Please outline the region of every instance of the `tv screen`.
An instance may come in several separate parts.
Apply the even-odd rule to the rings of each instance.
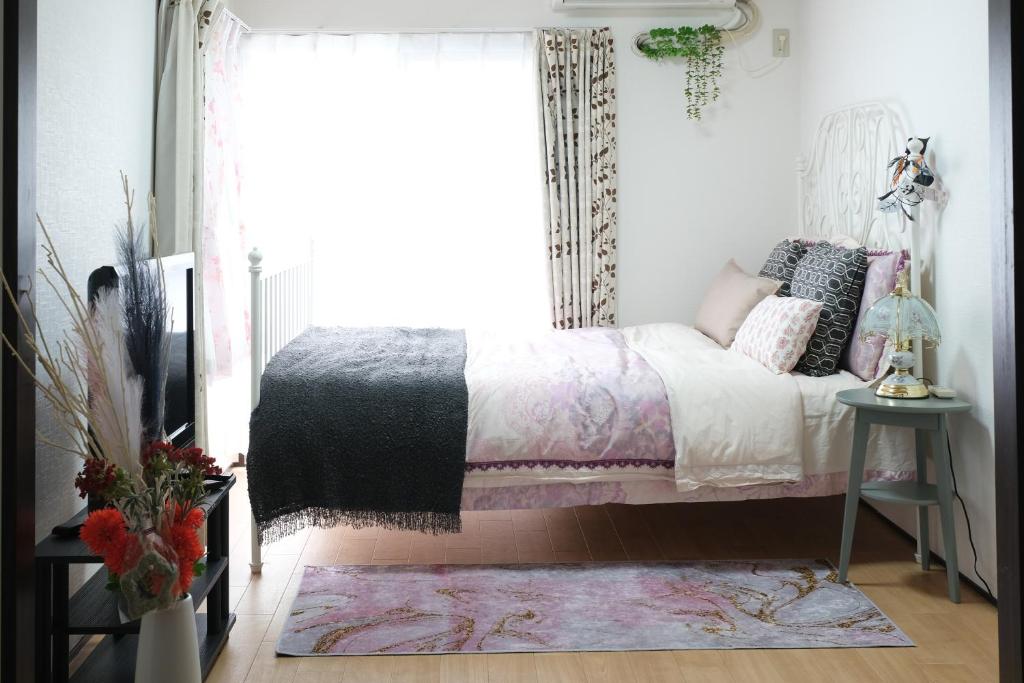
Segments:
[[[165,388],[164,431],[171,442],[178,446],[192,445],[195,437],[195,366],[194,339],[194,257],[192,252],[159,259],[164,271],[168,311],[167,322],[170,334],[167,383]],[[88,293],[90,301],[102,287],[118,287],[118,267],[105,266],[94,271],[89,278]],[[155,270],[157,259],[152,259],[148,262]]]

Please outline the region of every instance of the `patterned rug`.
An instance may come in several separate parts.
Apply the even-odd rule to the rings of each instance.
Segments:
[[[477,652],[606,651],[679,649],[810,648],[912,646],[911,640],[856,587],[838,583],[835,569],[828,562],[808,560],[788,561],[756,561],[491,565],[373,566],[307,567],[276,652],[294,656]]]

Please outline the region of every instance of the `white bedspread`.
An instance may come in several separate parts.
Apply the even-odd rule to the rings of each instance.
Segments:
[[[742,354],[725,350],[692,327],[667,323],[625,328],[623,333],[629,346],[645,358],[663,378],[669,402],[676,454],[675,478],[678,491],[690,491],[702,486],[727,487],[800,480],[804,475],[804,443],[803,402],[797,378],[789,374],[776,375]]]

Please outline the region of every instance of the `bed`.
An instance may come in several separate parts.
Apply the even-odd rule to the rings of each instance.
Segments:
[[[825,378],[791,374],[775,375],[741,354],[730,352],[688,325],[663,323],[617,329],[601,328],[517,335],[466,330],[464,376],[468,399],[460,505],[462,510],[515,509],[622,503],[633,504],[835,495],[845,490],[853,426],[853,412],[835,400],[836,391],[866,384],[845,370]],[[822,119],[810,156],[798,162],[800,236],[818,239],[843,236],[868,247],[909,250],[912,287],[919,288],[923,261],[912,223],[875,213],[873,200],[885,183],[886,162],[905,140],[898,116],[882,103],[865,103],[834,112]],[[261,405],[261,386],[276,386],[264,374],[311,335],[312,265],[307,263],[266,275],[257,249],[249,256],[252,281],[252,399],[254,411]],[[909,434],[885,427],[874,431],[865,475],[868,480],[909,480],[915,472]],[[290,531],[309,523],[325,526],[352,518],[297,500],[281,530]],[[261,542],[271,527],[263,513],[259,528],[253,520],[251,569],[261,569]],[[308,481],[317,478],[316,465],[276,477],[275,485],[292,476]]]

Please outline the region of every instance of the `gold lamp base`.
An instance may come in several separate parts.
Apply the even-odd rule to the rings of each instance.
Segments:
[[[921,399],[929,397],[929,390],[925,384],[911,374],[907,368],[898,368],[883,380],[876,390],[876,395],[880,397],[898,399]]]

